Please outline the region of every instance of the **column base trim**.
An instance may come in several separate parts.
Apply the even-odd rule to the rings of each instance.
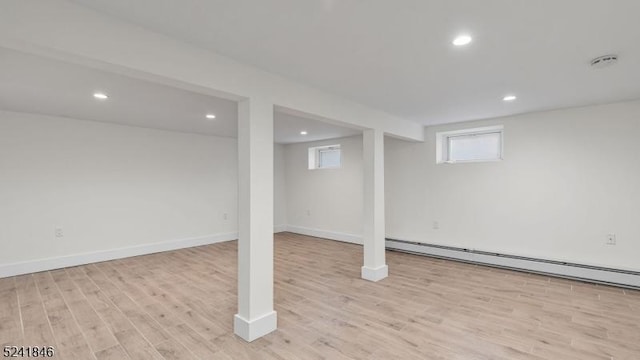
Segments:
[[[362,266],[361,271],[361,277],[366,280],[376,282],[388,277],[388,265],[383,265],[376,268],[366,267],[368,266]]]
[[[238,314],[234,315],[234,333],[246,341],[251,342],[277,329],[277,312],[272,310],[271,312],[250,321],[246,319]]]

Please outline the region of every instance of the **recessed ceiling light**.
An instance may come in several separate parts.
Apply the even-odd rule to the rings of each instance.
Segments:
[[[518,98],[514,95],[507,95],[503,97],[503,100],[506,101],[512,101],[517,99]]]
[[[472,39],[471,36],[467,35],[460,35],[455,38],[452,43],[456,46],[463,46],[468,44],[471,43]]]
[[[208,119],[214,119],[217,117],[213,114],[207,114],[206,117]]]
[[[300,135],[307,135],[307,131],[302,131],[301,130]]]
[[[104,100],[108,99],[108,96],[106,94],[99,92],[97,92],[93,94],[93,97],[97,99]]]

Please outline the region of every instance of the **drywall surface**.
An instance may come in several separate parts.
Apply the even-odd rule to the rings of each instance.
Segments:
[[[47,116],[0,111],[0,265],[122,249],[152,244],[193,239],[218,238],[234,239],[237,231],[237,143],[235,139],[172,132]],[[56,237],[55,227],[62,228],[62,236]]]
[[[425,143],[415,143],[386,138],[386,233],[392,238],[579,263],[634,270],[640,270],[640,151],[640,101],[535,113],[489,120],[425,128]],[[499,162],[452,164],[435,164],[435,132],[498,124],[504,125],[504,160]],[[616,245],[606,245],[607,234],[616,234]]]
[[[143,77],[170,85],[186,88],[232,99],[255,98],[267,99],[280,107],[299,111],[361,128],[377,128],[401,138],[421,140],[422,136],[421,125],[284,78],[238,62],[194,46],[110,17],[65,0],[5,0],[0,3],[0,46],[99,67],[106,70],[126,73],[131,76]]]
[[[286,199],[286,191],[285,154],[285,146],[281,144],[274,144],[274,222],[275,232],[284,231],[287,223],[287,212],[286,208],[287,204]]]
[[[314,230],[329,231],[350,238],[362,237],[363,227],[363,200],[362,135],[350,137],[321,141],[285,145],[287,217],[289,229],[295,232],[307,230]],[[341,144],[342,166],[336,169],[308,169],[308,147]]]

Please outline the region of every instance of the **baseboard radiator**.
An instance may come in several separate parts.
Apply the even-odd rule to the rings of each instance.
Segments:
[[[393,239],[386,239],[386,248],[390,250],[471,263],[548,275],[590,282],[636,289],[640,289],[640,272],[601,267],[565,262],[525,257],[489,252],[438,245],[429,244]]]

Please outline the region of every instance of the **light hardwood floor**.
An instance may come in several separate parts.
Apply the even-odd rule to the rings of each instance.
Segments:
[[[381,282],[373,283],[359,279],[362,248],[354,245],[284,233],[276,235],[275,303],[279,324],[277,331],[249,344],[232,334],[232,318],[236,310],[236,241],[10,278],[0,279],[0,345],[54,345],[57,350],[57,359],[450,359],[640,359],[640,292],[392,252],[386,252],[391,276]]]

